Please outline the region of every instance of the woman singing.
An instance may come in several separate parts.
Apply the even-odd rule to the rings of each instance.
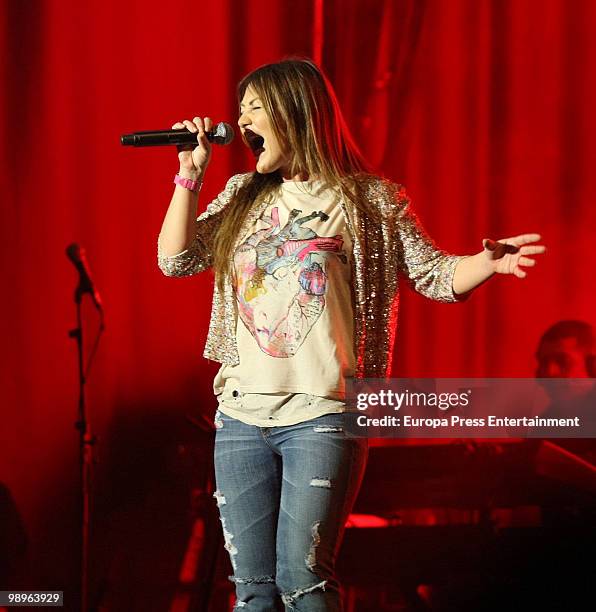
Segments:
[[[232,176],[219,196],[196,218],[199,192],[212,153],[205,132],[212,128],[211,118],[196,117],[173,125],[197,133],[197,147],[178,151],[180,167],[173,196],[158,239],[158,264],[166,276],[188,276],[213,267],[216,275],[210,324],[204,356],[221,363],[213,384],[219,404],[215,417],[215,447],[216,497],[237,595],[236,610],[274,611],[280,595],[286,610],[308,611],[341,610],[340,588],[333,569],[346,522],[359,488],[367,459],[367,440],[345,435],[345,387],[349,377],[387,377],[394,343],[399,273],[404,274],[419,293],[441,302],[457,302],[495,273],[526,276],[521,266],[532,266],[536,261],[527,256],[545,251],[535,233],[494,242],[486,240],[482,252],[468,257],[450,255],[438,250],[417,221],[403,187],[370,174],[345,125],[330,84],[314,64],[306,60],[288,60],[260,67],[239,82],[239,125],[244,142],[253,151],[255,171]]]

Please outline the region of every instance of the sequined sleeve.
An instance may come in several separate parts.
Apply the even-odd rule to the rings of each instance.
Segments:
[[[439,249],[425,231],[416,215],[411,208],[411,201],[402,185],[389,183],[387,187],[391,190],[393,200],[396,204],[394,221],[397,225],[397,234],[399,238],[398,259],[398,266],[407,277],[415,290],[426,297],[436,301],[445,302],[457,302],[467,299],[469,294],[458,295],[453,292],[453,279],[456,266],[465,256],[451,255]]]
[[[175,255],[168,256],[163,254],[159,236],[158,238],[157,259],[160,270],[167,276],[187,276],[201,272],[209,268],[212,264],[212,241],[223,214],[225,208],[232,200],[239,186],[250,175],[244,174],[231,176],[223,191],[209,204],[204,212],[198,216],[195,222],[195,235],[189,248]]]

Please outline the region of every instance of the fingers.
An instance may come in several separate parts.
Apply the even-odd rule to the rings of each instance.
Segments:
[[[194,117],[193,122],[197,129],[197,140],[205,149],[209,150],[210,144],[206,135],[205,132],[210,130],[212,126],[212,120],[206,116],[204,120],[199,117]]]
[[[491,252],[488,257],[497,263],[496,271],[503,274],[512,274],[518,278],[523,279],[528,275],[524,268],[531,268],[536,265],[536,261],[529,255],[538,255],[546,252],[546,248],[544,245],[530,244],[541,239],[540,234],[534,233],[528,233],[495,241],[490,239],[485,239],[482,241],[484,249]]]
[[[201,133],[210,131],[212,127],[212,121],[210,117],[205,117],[204,120],[200,117],[197,116],[193,118],[192,122],[196,128],[194,131]]]
[[[524,246],[520,248],[520,254],[524,255],[528,255],[539,254],[543,253],[546,251],[546,247],[542,245],[536,245],[534,246]]]
[[[533,242],[535,242],[541,239],[541,235],[536,233],[527,233],[529,234],[524,234],[513,237],[511,237],[504,239],[498,241],[503,242],[517,246],[521,246]]]
[[[527,266],[534,266],[536,261],[524,256],[541,254],[546,252],[546,247],[543,245],[532,245],[528,246],[529,243],[535,242],[541,239],[540,234],[534,233],[528,233],[495,241],[488,239],[483,239],[483,247],[487,250],[495,252],[495,250],[497,255],[514,254],[518,253],[520,255],[519,264]],[[525,273],[519,268],[512,273],[521,278],[525,278]]]
[[[205,117],[203,121],[202,117],[195,116],[192,121],[186,119],[180,122],[178,122],[172,125],[172,129],[183,129],[185,128],[192,133],[197,133],[197,139],[199,142],[204,133],[212,130],[213,122],[210,117]]]
[[[526,257],[520,257],[518,261],[518,265],[522,265],[528,267],[532,267],[536,265],[536,261],[530,258]]]
[[[516,277],[521,279],[526,278],[527,272],[520,266],[529,267],[533,267],[536,265],[536,261],[533,259],[528,257],[520,256],[517,262],[512,271],[512,272]]]
[[[178,152],[191,151],[201,155],[203,157],[193,157],[194,163],[201,163],[201,159],[205,158],[208,162],[211,152],[211,145],[207,137],[206,132],[212,129],[213,123],[211,117],[202,118],[196,115],[192,121],[187,119],[174,123],[172,129],[186,129],[190,132],[196,135],[197,145],[190,144],[177,147]]]
[[[184,120],[183,122],[185,126],[190,132],[194,133],[198,133],[203,130],[203,126],[202,119],[198,117],[194,117],[192,121],[188,120]]]

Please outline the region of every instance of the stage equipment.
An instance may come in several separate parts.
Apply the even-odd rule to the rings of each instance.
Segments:
[[[93,447],[96,442],[96,438],[92,433],[87,413],[85,394],[85,386],[89,369],[96,352],[101,336],[105,329],[104,320],[104,313],[100,296],[94,284],[86,259],[84,249],[74,242],[66,248],[66,255],[75,266],[79,274],[79,281],[74,293],[74,299],[76,307],[77,327],[69,331],[69,337],[77,341],[78,358],[79,397],[78,404],[78,419],[75,423],[75,427],[80,433],[80,469],[81,479],[80,502],[81,538],[80,562],[81,612],[89,611],[89,544],[90,508],[93,456]],[[86,293],[90,295],[92,300],[100,315],[100,326],[86,367],[84,361],[83,327],[81,313],[82,298]]]

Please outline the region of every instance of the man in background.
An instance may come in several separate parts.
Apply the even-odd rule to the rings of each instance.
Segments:
[[[552,325],[541,337],[536,354],[537,363],[536,377],[542,379],[541,383],[549,396],[551,402],[540,416],[547,418],[559,418],[579,416],[581,424],[596,423],[596,335],[592,326],[584,321],[574,320],[563,320]],[[596,438],[559,438],[552,441],[570,451],[596,464]]]

